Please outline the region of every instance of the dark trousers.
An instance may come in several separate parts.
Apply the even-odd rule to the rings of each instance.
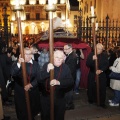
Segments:
[[[65,98],[54,98],[54,120],[64,120],[65,108]],[[43,96],[42,94],[41,99],[41,119],[44,120],[50,120],[50,96],[49,95],[47,96]]]
[[[20,99],[20,95],[17,94],[15,90],[15,97],[14,95],[15,102],[15,106],[17,118],[19,120],[28,120],[27,115],[28,117],[27,113],[27,110],[25,102],[25,97],[21,96],[21,97]]]
[[[15,96],[14,94],[15,104],[16,112],[18,120],[28,120],[28,115],[27,111],[26,102],[24,91],[24,88],[23,88],[16,83],[15,84],[15,91],[14,89],[15,94],[14,92]],[[36,115],[40,112],[40,96],[39,91],[36,87],[36,89],[29,91],[29,96],[30,104],[31,114],[32,120],[33,120]]]
[[[90,79],[88,81],[88,92],[87,90],[88,97],[88,101],[91,102],[96,102],[97,94],[97,92],[95,91],[97,91],[95,79],[93,78],[92,80],[89,76]],[[104,79],[99,79],[99,91],[100,105],[104,105],[105,104],[106,94],[106,79],[102,78]]]
[[[0,69],[0,88],[2,89],[1,94],[3,102],[5,102],[8,98],[8,96],[6,86],[5,80],[3,74],[1,67]]]
[[[65,97],[66,101],[66,107],[68,107],[72,105],[73,105],[73,89],[71,90],[70,91],[66,93]]]

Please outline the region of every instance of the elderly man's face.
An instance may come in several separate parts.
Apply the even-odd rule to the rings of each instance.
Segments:
[[[38,49],[36,48],[31,47],[30,49],[33,54],[37,53],[38,51]]]
[[[25,58],[25,62],[29,62],[32,58],[32,55],[31,50],[24,50]]]
[[[58,67],[63,63],[64,58],[63,54],[59,53],[57,54],[58,53],[54,54],[54,65]]]
[[[103,48],[99,46],[97,46],[97,54],[101,54],[103,50]]]

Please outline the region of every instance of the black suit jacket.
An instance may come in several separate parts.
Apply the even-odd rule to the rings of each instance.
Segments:
[[[69,67],[73,78],[75,81],[76,76],[76,72],[77,64],[77,57],[75,53],[73,52],[69,54],[66,59],[65,62]]]

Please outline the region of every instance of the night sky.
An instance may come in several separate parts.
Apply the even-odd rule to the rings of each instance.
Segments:
[[[70,1],[70,5],[74,6],[78,6],[79,4],[80,3],[76,0],[68,0]]]

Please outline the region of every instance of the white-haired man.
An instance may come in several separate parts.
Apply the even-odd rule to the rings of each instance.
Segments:
[[[38,87],[37,78],[37,72],[40,71],[39,66],[39,64],[35,61],[32,59],[32,53],[30,49],[28,48],[24,48],[24,51],[25,59],[21,58],[21,54],[19,57],[18,61],[14,62],[11,68],[11,74],[14,79],[15,83],[15,89],[14,87],[15,94],[14,92],[15,100],[15,104],[16,112],[18,120],[28,120],[26,104],[25,94],[24,89],[29,92],[30,100],[30,105],[32,118],[30,119],[34,120],[34,117],[40,112],[39,108],[40,110],[40,96]],[[24,62],[26,63],[26,70],[28,85],[24,86],[23,82],[24,80],[22,73],[21,63]]]
[[[43,67],[41,71],[41,74],[39,74],[39,77],[42,79],[46,77],[48,79],[41,80],[37,82],[39,82],[43,81],[44,85],[42,90],[41,101],[41,119],[44,120],[50,120],[50,89],[50,84],[51,86],[55,86],[54,89],[54,119],[57,120],[64,120],[65,108],[65,93],[67,88],[71,86],[73,86],[73,78],[72,78],[70,70],[68,66],[63,62],[64,60],[65,55],[64,55],[63,51],[57,50],[54,53],[54,62],[53,64],[49,63],[46,63]],[[50,76],[49,71],[52,69],[54,69],[54,79],[50,81]]]
[[[100,43],[99,42],[96,46],[97,51],[97,55],[93,55],[95,54],[93,52],[89,54],[89,55],[86,62],[87,65],[90,69],[88,77],[88,102],[91,104],[96,102],[96,74],[99,75],[99,86],[100,90],[99,88],[100,105],[101,107],[106,108],[105,104],[106,92],[106,75],[105,71],[106,71],[109,65],[108,58],[107,60],[107,56],[103,51],[104,49],[102,44]],[[98,61],[98,70],[95,71],[95,62],[96,58]]]

